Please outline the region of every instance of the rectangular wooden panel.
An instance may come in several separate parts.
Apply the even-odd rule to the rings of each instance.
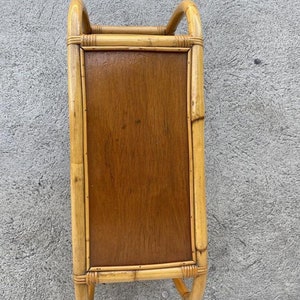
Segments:
[[[90,51],[85,53],[87,137],[89,206],[90,255],[90,266],[118,266],[152,264],[186,261],[192,261],[190,212],[189,157],[187,115],[187,53],[127,51]]]

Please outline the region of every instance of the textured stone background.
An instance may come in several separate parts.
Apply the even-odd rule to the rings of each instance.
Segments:
[[[205,36],[206,143],[207,189],[210,267],[205,299],[218,300],[295,300],[300,299],[300,129],[300,0],[215,0],[197,2],[201,11]],[[0,299],[61,300],[73,299],[70,232],[69,170],[66,46],[65,38],[68,1],[59,0],[37,1],[1,0],[1,32],[0,173]],[[85,0],[93,23],[153,25],[165,24],[178,1],[171,0],[115,1]],[[171,281],[149,282],[98,286],[95,299],[179,299]]]

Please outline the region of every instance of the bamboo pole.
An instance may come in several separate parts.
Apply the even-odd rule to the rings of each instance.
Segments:
[[[193,179],[195,219],[195,239],[197,254],[197,262],[199,266],[207,268],[207,229],[206,212],[205,189],[205,172],[204,149],[204,116],[205,112],[204,105],[204,87],[203,64],[203,45],[197,44],[192,45],[191,90],[191,112],[192,130],[193,152]],[[192,1],[184,0],[177,8],[173,14],[166,28],[166,34],[173,34],[185,13],[187,19],[189,36],[200,38],[202,40],[201,20],[197,8]],[[202,299],[204,293],[206,281],[206,273],[204,273],[194,279],[193,285],[191,293],[189,293],[182,279],[174,279],[175,285],[183,299],[195,300]]]
[[[89,300],[93,300],[94,298],[95,288],[95,284],[92,284],[88,285],[88,298]]]
[[[206,268],[201,268],[194,265],[188,269],[177,267],[160,269],[140,270],[114,271],[88,272],[84,275],[74,276],[74,281],[79,285],[88,285],[102,283],[130,282],[136,281],[153,280],[166,279],[173,278],[184,278],[193,277],[195,278],[201,275],[205,275],[207,271]]]
[[[186,299],[189,295],[190,293],[185,284],[181,278],[174,278],[173,281],[177,290],[183,299]]]
[[[89,197],[88,170],[88,166],[87,143],[87,114],[86,97],[85,74],[85,61],[84,50],[80,48],[81,76],[82,99],[83,121],[83,159],[84,163],[85,185],[85,192],[84,196],[85,204],[85,230],[86,252],[86,270],[90,269],[90,239],[89,216]]]
[[[191,292],[188,290],[182,278],[177,278],[173,279],[173,281],[177,290],[181,296],[183,300],[198,300],[203,298],[206,284],[206,274],[202,274],[194,278],[192,289]]]
[[[192,49],[192,73],[192,126],[193,143],[194,163],[194,190],[195,204],[196,234],[196,249],[199,251],[203,251],[207,248],[206,215],[205,188],[205,176],[204,145],[204,110],[203,65],[203,48],[195,45]]]
[[[190,294],[188,300],[198,300],[203,298],[206,284],[206,274],[204,274],[199,276],[194,279],[192,289]]]
[[[176,267],[185,268],[187,268],[195,266],[196,261],[186,261],[182,262],[166,263],[158,264],[140,265],[120,266],[99,267],[93,267],[89,268],[89,271],[93,272],[114,271],[126,271],[139,270],[160,269],[164,269]]]
[[[166,26],[107,26],[95,25],[91,25],[92,33],[95,34],[129,34],[158,35],[165,35],[166,33]]]
[[[207,244],[208,246],[207,233],[206,206],[205,191],[205,158],[204,147],[204,117],[205,113],[204,100],[203,51],[203,47],[195,44],[192,48],[192,90],[191,94],[192,112],[192,136],[193,144],[194,166],[194,187],[195,209],[195,232],[197,256],[197,264],[202,267],[207,267]],[[193,286],[190,297],[191,300],[202,299],[205,287],[206,279],[206,274],[204,274],[194,280]],[[198,23],[198,27],[193,29],[193,34],[202,37],[200,17],[198,13],[194,16],[199,20],[194,24]]]
[[[85,51],[141,51],[160,52],[187,52],[191,50],[190,48],[176,47],[146,47],[128,46],[82,46],[81,48]]]
[[[85,218],[84,195],[84,174],[83,151],[83,140],[82,97],[80,65],[80,46],[71,43],[68,47],[68,83],[69,105],[70,139],[70,163],[71,203],[72,225],[72,239],[73,261],[73,272],[75,276],[85,274],[86,270],[85,255],[86,257],[85,240]],[[68,19],[68,36],[77,35],[90,32],[89,21],[84,5],[80,0],[72,0],[69,10]],[[77,300],[88,300],[88,293],[87,286],[75,284],[75,296]]]
[[[156,47],[179,47],[188,48],[195,44],[202,45],[203,42],[201,38],[196,37],[192,37],[185,35],[168,36],[160,35],[151,35],[129,34],[84,34],[82,35],[68,36],[68,44],[79,44],[82,46],[115,46]]]
[[[190,196],[189,194],[190,200],[190,211],[191,233],[191,244],[192,254],[192,258],[196,263],[196,258],[195,235],[195,220],[194,201],[195,203],[194,194],[194,181],[193,176],[194,172],[193,167],[193,162],[194,158],[193,157],[192,134],[192,125],[191,118],[192,120],[191,103],[191,88],[192,66],[192,55],[191,51],[188,52],[187,71],[187,116],[188,138],[189,160],[189,174]]]

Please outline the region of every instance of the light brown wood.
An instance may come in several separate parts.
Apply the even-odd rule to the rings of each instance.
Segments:
[[[185,0],[177,8],[166,26],[132,26],[128,27],[91,25],[85,7],[81,0],[72,0],[69,11],[68,24],[68,65],[70,128],[70,146],[72,226],[73,267],[75,287],[75,296],[77,300],[92,300],[94,293],[94,283],[175,278],[175,284],[184,299],[202,299],[206,280],[207,258],[207,242],[205,196],[204,143],[204,104],[203,81],[203,47],[200,17],[196,7],[192,1]],[[141,121],[130,126],[136,130],[129,134],[131,141],[125,148],[140,153],[148,150],[146,136],[151,134],[151,129],[158,133],[158,127],[142,122],[150,116],[160,123],[167,114],[174,115],[169,110],[177,108],[173,118],[180,121],[177,125],[171,122],[176,131],[185,131],[186,141],[181,138],[180,159],[171,150],[172,140],[158,138],[159,142],[170,144],[162,150],[171,154],[170,160],[178,160],[182,172],[175,172],[176,176],[168,174],[168,168],[163,168],[162,185],[175,186],[176,196],[182,193],[186,206],[183,210],[190,219],[180,230],[174,224],[181,218],[177,217],[165,231],[181,238],[189,236],[189,241],[185,240],[185,247],[180,248],[180,241],[175,242],[176,247],[169,247],[174,241],[168,237],[166,242],[159,256],[152,255],[145,247],[139,253],[137,262],[127,254],[119,254],[119,263],[115,264],[111,258],[109,265],[99,266],[97,261],[89,255],[98,251],[98,245],[92,245],[90,239],[94,227],[91,220],[96,220],[90,198],[91,176],[90,177],[89,133],[89,121],[88,96],[93,90],[87,86],[86,71],[90,72],[90,68],[85,65],[86,57],[100,52],[121,57],[128,55],[150,57],[166,56],[185,57],[185,67],[176,65],[177,71],[169,70],[167,76],[143,81],[139,78],[131,80],[139,87],[118,90],[129,72],[137,72],[139,68],[133,67],[129,60],[111,60],[110,75],[98,78],[113,93],[130,94],[119,103],[111,101],[116,110],[112,115],[107,104],[105,117],[111,116],[105,120],[113,121],[114,135],[124,130],[116,131],[118,123],[123,120],[113,117],[125,111],[124,104],[128,102],[131,112],[139,112],[138,107],[134,109],[128,100],[132,100],[130,93],[135,89],[139,90],[138,94],[144,96],[157,85],[155,79],[159,82],[179,80],[175,87],[166,85],[165,93],[176,94],[185,84],[185,93],[180,94],[180,99],[185,98],[185,107],[173,106],[167,96],[166,108],[155,109],[159,112],[157,118],[150,113],[137,120]],[[188,36],[172,36],[184,14],[187,18]],[[102,212],[102,208],[108,207],[108,211],[115,213],[114,199],[111,195],[106,199],[110,199],[110,204],[102,202],[100,207],[95,211],[102,213],[101,219],[108,215]],[[161,71],[164,61],[154,59],[143,67],[149,73],[150,68]],[[188,294],[181,279],[187,277],[195,277],[192,290]],[[130,170],[136,168],[134,163],[123,164],[124,159],[113,171],[124,168]],[[174,211],[175,204],[168,201],[167,208],[158,209],[161,214],[168,216],[168,209]],[[110,237],[114,243],[122,242],[122,238],[115,240],[113,227],[120,221],[117,219],[110,227]],[[182,189],[175,183],[179,173],[185,174]],[[124,246],[128,249],[143,242],[130,242]],[[136,184],[142,191],[142,179],[136,176]],[[161,236],[149,227],[158,241],[162,241]],[[143,131],[141,142],[134,147],[135,137],[141,137]],[[136,219],[129,217],[134,228],[138,229]],[[161,103],[149,101],[150,106],[158,107]],[[105,243],[100,242],[102,250],[109,245],[109,240]],[[103,116],[101,103],[98,118]],[[150,211],[144,207],[145,219]],[[115,149],[117,144],[115,140],[110,146]],[[118,207],[127,206],[121,200]],[[128,215],[119,214],[122,221]],[[105,132],[97,134],[105,139]],[[172,192],[168,191],[168,199],[172,198]],[[156,166],[148,164],[146,170]],[[149,152],[154,149],[150,142]],[[113,77],[123,78],[117,82]],[[121,152],[113,158],[122,157]],[[140,212],[137,201],[135,209]],[[100,84],[94,82],[93,88]],[[186,124],[181,117],[186,117]],[[141,107],[146,104],[138,102]],[[157,228],[155,221],[152,225]],[[103,127],[110,130],[110,126]],[[176,188],[181,189],[178,194]],[[100,192],[102,198],[106,196]],[[189,246],[187,251],[186,241]],[[120,67],[123,73],[121,77]]]

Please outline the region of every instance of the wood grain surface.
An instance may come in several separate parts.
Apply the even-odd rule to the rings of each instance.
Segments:
[[[192,260],[189,196],[189,171],[187,113],[187,53],[124,51],[90,51],[85,53],[86,98],[87,116],[87,145],[89,190],[90,266],[118,266],[163,263]]]

